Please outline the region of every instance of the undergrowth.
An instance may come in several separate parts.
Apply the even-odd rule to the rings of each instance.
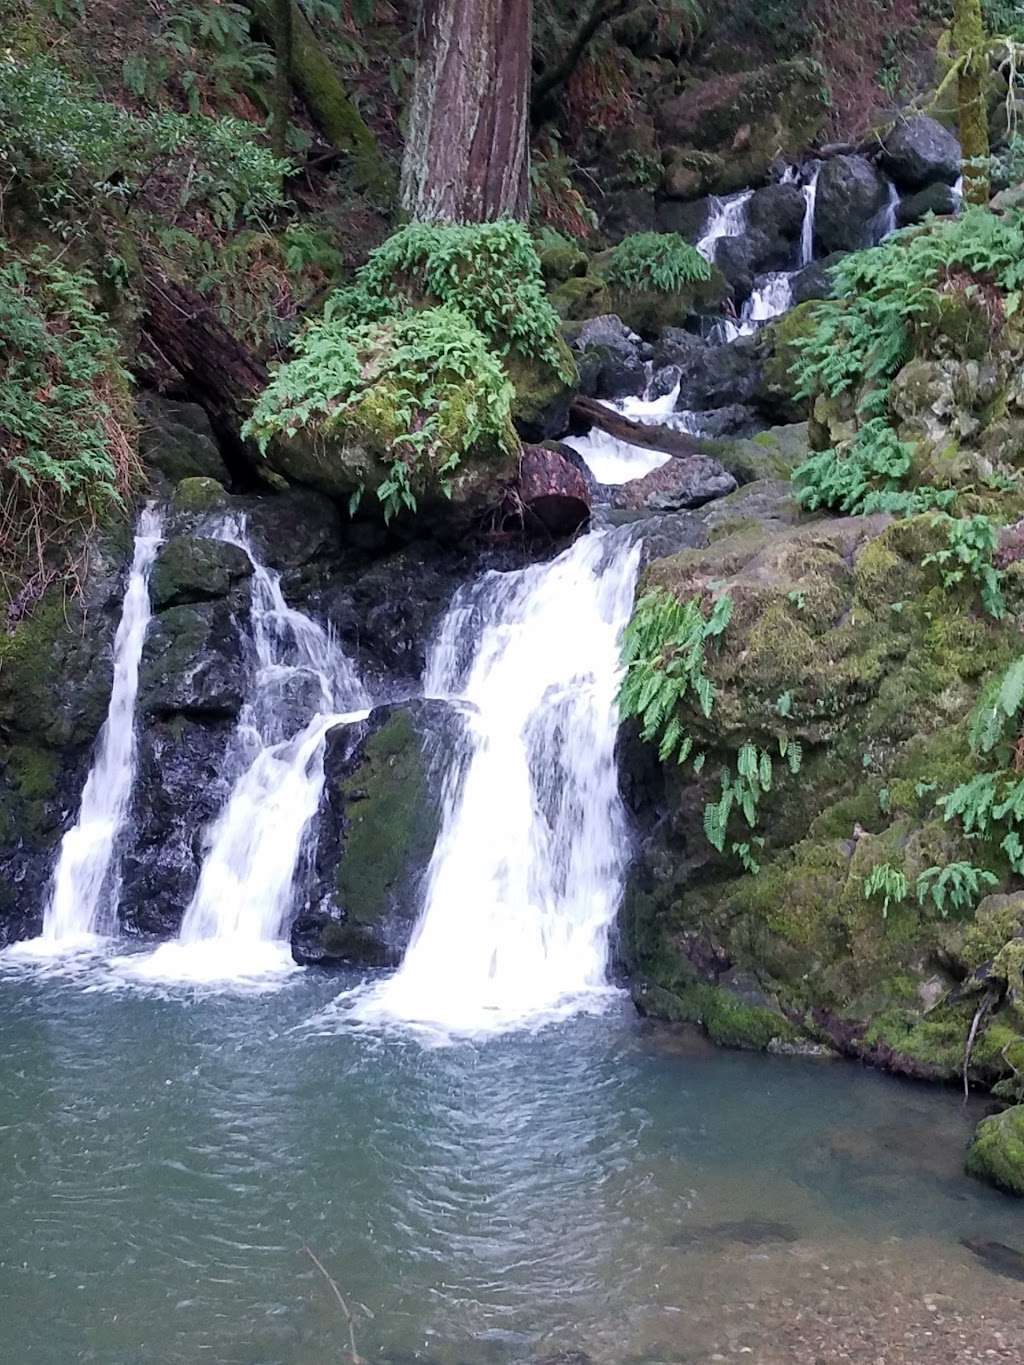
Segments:
[[[631,291],[677,292],[692,284],[710,281],[713,268],[680,234],[647,232],[627,236],[613,250],[605,272],[609,281]]]

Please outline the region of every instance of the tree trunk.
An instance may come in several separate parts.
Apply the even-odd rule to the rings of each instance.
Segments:
[[[286,158],[288,153],[288,134],[290,121],[291,75],[293,40],[293,21],[291,0],[274,0],[274,35],[275,65],[271,117],[273,153],[280,159]]]
[[[525,220],[528,213],[528,101],[530,78],[531,0],[421,0],[416,37],[417,63],[402,174],[402,205],[417,222],[484,222],[506,217]]]
[[[357,177],[364,186],[386,191],[392,186],[390,171],[380,154],[375,138],[346,92],[334,67],[322,48],[316,33],[295,0],[290,1],[290,61],[280,69],[289,71],[291,80],[323,134],[335,148],[352,156]],[[284,0],[245,0],[266,38],[276,47],[278,39],[277,12]]]
[[[986,65],[985,34],[980,0],[955,0],[952,40],[953,56],[961,63],[958,81],[959,132],[963,159],[964,199],[971,204],[987,206],[990,197],[988,120],[984,84]]]

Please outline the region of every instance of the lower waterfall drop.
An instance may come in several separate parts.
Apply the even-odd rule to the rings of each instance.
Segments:
[[[184,916],[178,940],[161,946],[150,956],[125,962],[132,974],[153,979],[223,982],[265,975],[292,966],[288,946],[282,940],[305,836],[317,811],[323,786],[325,739],[330,728],[366,717],[364,690],[347,657],[318,623],[286,604],[277,574],[262,565],[240,519],[230,518],[214,534],[244,549],[252,561],[251,616],[255,664],[248,700],[239,717],[235,742],[244,765],[217,820],[211,826],[197,887]],[[284,718],[295,713],[296,700],[306,720],[296,732],[290,734]]]
[[[605,997],[608,936],[619,904],[627,855],[627,836],[614,755],[618,718],[619,638],[631,611],[640,550],[626,533],[599,531],[585,537],[551,562],[510,573],[491,572],[456,596],[432,649],[425,682],[427,695],[459,700],[467,713],[465,744],[447,773],[442,824],[427,876],[425,904],[403,963],[393,977],[349,996],[350,1017],[365,1023],[406,1023],[445,1035],[495,1033],[573,1013]]]
[[[113,682],[106,718],[98,738],[95,756],[85,784],[76,823],[63,836],[44,915],[42,937],[27,942],[42,952],[85,946],[115,924],[117,905],[117,847],[131,796],[135,767],[135,739],[134,716],[143,643],[151,615],[148,580],[162,539],[162,520],[155,510],[147,507],[140,516],[113,654]]]

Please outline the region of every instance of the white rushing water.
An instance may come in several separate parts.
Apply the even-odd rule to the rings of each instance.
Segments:
[[[757,279],[750,297],[743,307],[737,335],[751,335],[766,322],[781,316],[791,308],[793,300],[792,277],[789,272],[772,272]]]
[[[817,188],[820,171],[820,163],[815,163],[809,181],[802,188],[805,204],[799,251],[799,266],[802,268],[812,263],[814,259],[814,247],[815,219]]]
[[[105,722],[98,736],[94,760],[83,789],[77,821],[63,836],[45,910],[42,937],[24,946],[26,951],[52,952],[86,946],[115,924],[118,892],[117,852],[133,785],[135,769],[135,739],[134,716],[143,643],[151,616],[149,577],[162,537],[161,517],[149,507],[140,515],[120,620],[114,640],[112,689]]]
[[[741,236],[745,230],[747,221],[746,206],[753,193],[751,189],[726,197],[712,197],[710,215],[703,234],[696,244],[696,249],[709,263],[714,261],[717,242],[723,238]]]
[[[490,573],[457,595],[431,652],[426,680],[427,695],[460,699],[468,715],[465,752],[448,772],[442,826],[428,873],[424,908],[402,965],[395,975],[349,999],[350,1017],[365,1022],[410,1023],[440,1034],[481,1034],[549,1020],[605,999],[608,936],[620,899],[628,843],[614,757],[619,676],[619,637],[631,610],[640,549],[620,532],[594,532],[552,561],[507,574]]]
[[[893,181],[887,181],[887,199],[885,204],[879,212],[872,226],[872,239],[874,243],[881,242],[898,229],[898,210],[900,202],[900,195]]]
[[[562,441],[581,455],[591,473],[598,482],[605,485],[620,485],[642,477],[665,464],[671,457],[668,453],[647,449],[618,439],[595,426],[585,436],[566,436]],[[674,409],[680,392],[678,383],[672,390],[656,398],[630,397],[604,404],[611,410],[642,424],[664,425],[680,431],[698,432],[697,414]]]
[[[287,605],[277,575],[261,563],[240,519],[228,519],[217,529],[216,536],[242,547],[252,560],[251,613],[254,665],[249,697],[239,719],[234,743],[242,769],[221,812],[209,831],[199,880],[176,942],[163,945],[148,957],[123,959],[131,974],[160,980],[225,981],[257,976],[291,967],[290,953],[282,937],[292,905],[293,886],[306,834],[318,808],[323,786],[326,735],[333,726],[364,718],[364,692],[351,664],[332,637],[315,621]],[[289,735],[297,714],[302,716],[299,728]]]

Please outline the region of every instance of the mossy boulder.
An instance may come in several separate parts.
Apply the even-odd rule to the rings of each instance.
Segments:
[[[241,631],[244,626],[245,602],[222,599],[169,606],[154,618],[146,637],[140,668],[138,702],[140,714],[147,717],[167,717],[178,714],[212,718],[234,717],[243,705],[247,683]]]
[[[230,503],[223,485],[217,479],[203,476],[192,476],[180,480],[174,490],[172,506],[175,513],[185,516],[198,516],[211,515],[225,510]]]
[[[606,282],[606,306],[599,311],[615,314],[620,317],[627,327],[647,338],[655,338],[668,328],[682,327],[690,316],[716,313],[730,294],[729,284],[717,266],[710,266],[707,279],[698,279],[670,288],[628,286],[615,276],[616,249],[594,256],[592,264],[592,274]]]
[[[521,437],[528,442],[538,442],[563,436],[569,428],[569,406],[578,386],[579,377],[574,356],[560,336],[555,343],[559,360],[557,369],[549,363],[510,354],[503,362],[505,371],[513,387],[512,418]]]
[[[1019,902],[988,897],[975,914],[959,912],[949,920],[915,885],[923,871],[960,861],[985,869],[1005,889],[1012,875],[997,838],[967,841],[958,822],[945,820],[937,799],[975,772],[965,724],[983,679],[1020,652],[1015,625],[985,618],[968,592],[949,594],[922,562],[935,546],[932,519],[849,518],[802,525],[740,517],[706,545],[650,563],[637,591],[659,586],[679,597],[729,595],[734,611],[718,650],[708,650],[705,667],[716,692],[711,715],[687,704],[678,714],[704,765],[661,765],[628,725],[623,736],[624,792],[645,835],[626,898],[621,948],[639,980],[663,992],[645,996],[647,1012],[690,1019],[709,1011],[705,988],[726,989],[733,973],[752,974],[770,1004],[803,1038],[909,1075],[954,1081],[960,1073],[978,996],[964,982],[983,955],[1003,983],[1015,972]],[[705,808],[720,799],[722,771],[735,774],[740,747],[753,744],[768,757],[773,776],[750,827],[736,810],[720,853],[705,835]],[[983,1029],[972,1053],[971,1078],[980,1085],[1004,1084],[1024,1056],[1024,1021],[1012,996]],[[909,893],[886,907],[865,886],[873,871],[885,864],[904,875]],[[746,843],[761,871],[743,872],[732,844]]]
[[[1017,1105],[984,1120],[980,1123],[967,1155],[965,1166],[968,1173],[1011,1194],[1024,1197],[1024,1105]]]
[[[153,567],[150,582],[150,596],[155,612],[168,607],[226,597],[237,583],[252,574],[252,562],[244,550],[228,542],[193,536],[178,536],[166,542],[161,548]]]
[[[303,922],[292,947],[306,962],[356,962],[372,966],[400,960],[420,908],[422,882],[440,829],[440,781],[443,765],[461,736],[461,716],[449,702],[420,700],[376,708],[358,733],[349,725],[329,732],[325,768],[324,803],[316,853],[317,880],[326,889],[316,922]]]
[[[139,447],[144,466],[151,475],[174,485],[187,478],[204,478],[227,484],[229,476],[206,414],[198,405],[150,395],[140,399],[137,406],[141,423]]]

